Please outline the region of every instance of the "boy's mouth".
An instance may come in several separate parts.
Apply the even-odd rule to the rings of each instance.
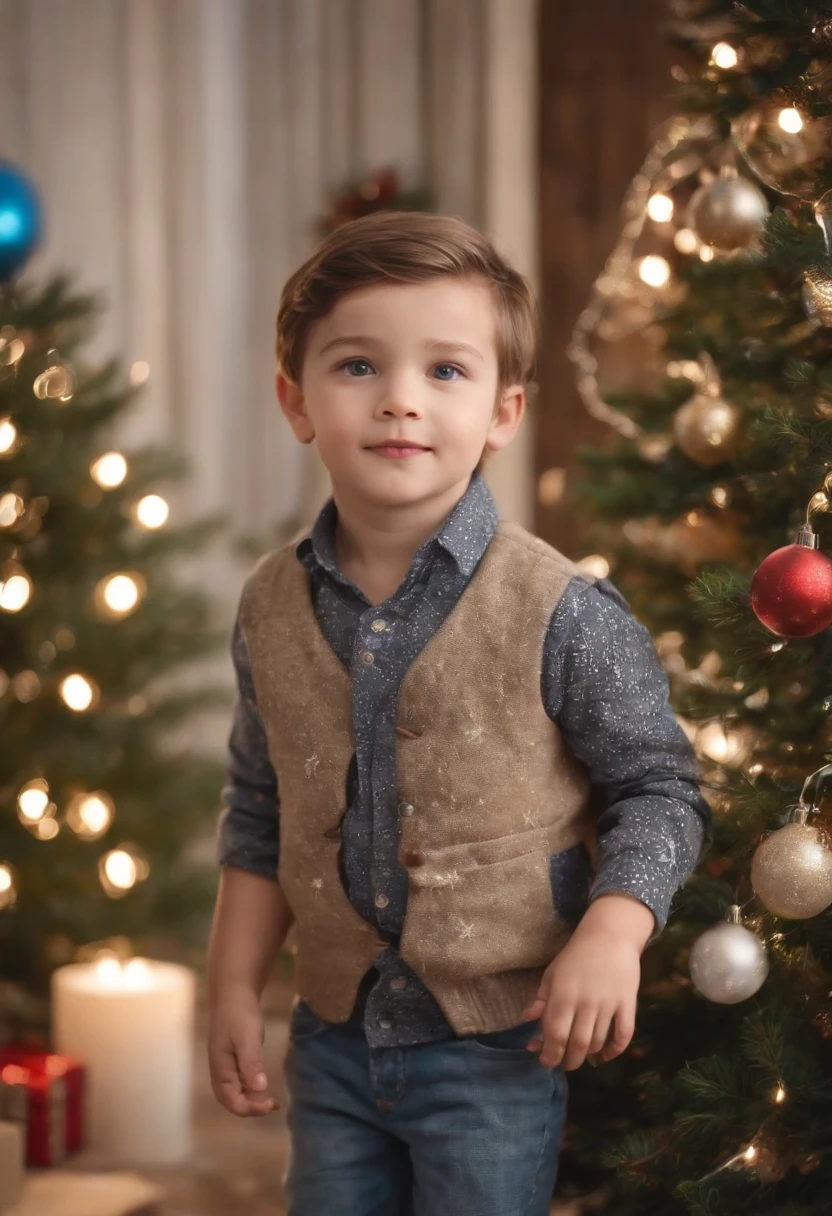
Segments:
[[[413,455],[430,450],[426,447],[412,441],[391,439],[379,444],[370,446],[369,450],[385,456],[401,457]]]

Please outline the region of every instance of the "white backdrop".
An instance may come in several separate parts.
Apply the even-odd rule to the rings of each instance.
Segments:
[[[141,405],[117,436],[124,449],[149,439],[172,443],[189,458],[193,476],[173,500],[174,519],[214,510],[228,512],[238,531],[262,530],[289,515],[311,518],[328,492],[311,450],[296,444],[273,399],[273,324],[280,286],[315,241],[314,223],[345,179],[387,164],[398,166],[405,187],[426,183],[437,191],[439,207],[483,227],[524,272],[536,278],[536,0],[0,0],[0,153],[31,173],[45,199],[48,234],[31,270],[71,269],[83,287],[104,291],[109,306],[92,354],[148,362],[151,372]],[[529,426],[494,463],[488,474],[502,512],[528,525],[532,514]],[[244,572],[221,554],[219,586],[231,611]]]

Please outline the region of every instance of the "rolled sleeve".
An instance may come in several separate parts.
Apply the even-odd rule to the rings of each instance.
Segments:
[[[593,584],[575,577],[553,615],[544,656],[544,703],[563,733],[566,744],[587,769],[592,784],[602,790],[604,807],[598,818],[598,866],[589,894],[590,901],[605,893],[624,892],[640,900],[655,914],[656,926],[649,940],[657,938],[667,922],[673,897],[693,871],[710,843],[711,811],[699,788],[698,764],[693,749],[675,717],[668,698],[668,681],[648,630],[634,618],[626,601],[612,584],[603,579]]]
[[[227,779],[221,795],[224,807],[218,818],[216,857],[219,865],[233,865],[276,880],[279,858],[279,802],[276,773],[270,760],[265,730],[257,706],[248,653],[238,616],[232,635],[231,650],[238,690],[228,747]]]

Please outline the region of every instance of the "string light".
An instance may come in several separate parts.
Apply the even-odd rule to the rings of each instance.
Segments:
[[[45,779],[37,778],[26,785],[19,791],[17,803],[19,816],[23,822],[35,823],[45,815],[50,804],[48,784]]]
[[[724,70],[729,70],[737,66],[739,57],[736,49],[731,44],[724,42],[719,42],[713,48],[711,54],[711,62],[717,67]]]
[[[80,673],[72,673],[62,680],[59,691],[61,697],[69,708],[76,712],[83,712],[90,708],[97,697],[97,686],[91,681]]]
[[[803,119],[799,111],[793,107],[787,107],[780,111],[777,121],[780,128],[785,132],[791,134],[798,134],[802,129],[804,124]]]
[[[123,483],[127,474],[127,461],[121,453],[113,451],[105,454],[96,460],[91,467],[90,471],[93,478],[99,486],[105,489],[115,488]]]
[[[736,731],[727,731],[721,723],[716,720],[707,724],[699,731],[697,741],[699,750],[717,763],[730,764],[735,761],[741,756],[744,745],[743,737]]]
[[[667,222],[672,218],[674,211],[674,205],[673,200],[669,195],[662,193],[656,193],[651,196],[647,204],[647,214],[651,220],[662,223]]]
[[[32,584],[27,574],[19,567],[11,566],[5,580],[0,580],[0,609],[10,613],[16,613],[25,607],[31,597],[32,589]]]
[[[699,238],[693,229],[684,227],[677,230],[673,238],[674,247],[681,253],[686,254],[691,254],[695,253],[699,245]]]
[[[705,263],[709,263],[714,260],[715,255],[715,251],[713,247],[709,245],[702,245],[699,251],[700,260]]]
[[[657,288],[664,286],[670,279],[670,266],[666,259],[659,255],[647,255],[641,259],[638,269],[638,273],[641,280],[648,285]]]
[[[775,1092],[773,1098],[774,1102],[779,1104],[785,1101],[786,1096],[786,1092],[781,1082]]]
[[[9,417],[0,418],[0,454],[8,454],[12,452],[15,446],[18,434],[16,429]]]
[[[12,527],[24,513],[25,507],[22,499],[19,495],[10,492],[0,496],[0,527]]]
[[[103,855],[99,860],[99,878],[106,893],[112,898],[121,898],[139,882],[147,878],[149,871],[149,866],[140,850],[133,844],[124,844]]]
[[[169,506],[165,499],[158,495],[153,494],[145,496],[135,505],[135,519],[143,527],[150,529],[157,529],[165,524],[169,516]]]
[[[146,585],[141,575],[122,573],[105,577],[95,587],[94,598],[99,614],[109,618],[123,618],[136,608],[146,589]]]
[[[15,873],[10,863],[0,863],[0,910],[4,910],[10,907],[15,903],[17,895]]]
[[[90,793],[82,793],[75,796],[71,801],[67,809],[66,817],[68,825],[82,839],[89,841],[101,838],[108,831],[113,821],[115,809],[112,799],[103,790]]]

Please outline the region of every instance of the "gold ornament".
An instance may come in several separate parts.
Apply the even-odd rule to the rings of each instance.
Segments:
[[[802,293],[804,308],[809,319],[819,326],[832,327],[832,236],[832,191],[828,191],[816,202],[813,209],[815,217],[823,233],[826,255],[825,263],[815,263],[806,268],[803,273],[804,284]]]
[[[755,892],[765,906],[777,916],[790,919],[802,919],[816,916],[832,903],[832,853],[823,834],[815,827],[806,822],[808,811],[804,808],[797,808],[792,821],[766,838],[756,850],[751,864],[751,882]]]
[[[763,183],[779,191],[812,202],[832,183],[832,117],[816,118],[793,108],[787,100],[771,99],[741,114],[732,124],[733,141],[752,170]]]
[[[677,410],[673,422],[674,439],[680,450],[692,460],[706,467],[718,464],[728,459],[736,452],[740,435],[741,416],[736,407],[721,398],[721,384],[711,357],[703,353],[701,359],[704,369],[703,383],[694,396]]]
[[[699,187],[691,199],[686,223],[706,245],[725,251],[731,251],[747,247],[759,233],[768,214],[768,204],[762,192],[749,180],[727,171],[724,175]]]

